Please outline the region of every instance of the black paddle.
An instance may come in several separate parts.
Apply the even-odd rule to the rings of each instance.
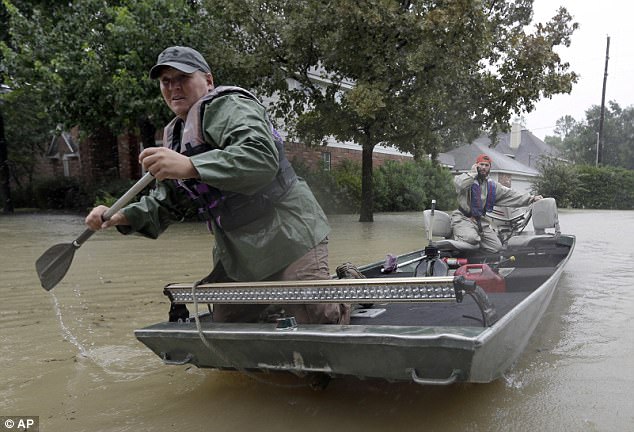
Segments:
[[[51,247],[38,258],[36,262],[36,269],[42,286],[45,290],[49,291],[59,283],[65,275],[70,266],[76,250],[96,232],[92,230],[87,229],[71,243],[58,244]],[[107,220],[122,208],[147,186],[152,182],[153,176],[148,172],[138,181],[103,214],[103,219]]]

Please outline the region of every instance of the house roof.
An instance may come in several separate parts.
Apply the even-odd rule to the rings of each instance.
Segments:
[[[561,152],[554,147],[546,143],[531,133],[529,130],[523,129],[521,131],[519,147],[515,148],[511,148],[511,133],[499,134],[498,141],[495,150],[507,155],[512,155],[515,160],[523,164],[533,168],[537,168],[539,160],[544,156],[553,157],[560,157]],[[482,143],[488,146],[492,143],[488,137],[482,137],[474,141]]]
[[[469,171],[475,162],[478,155],[482,153],[487,154],[493,161],[491,169],[492,172],[500,172],[512,174],[521,174],[531,176],[536,176],[540,174],[536,169],[528,166],[516,160],[493,148],[488,147],[485,141],[478,139],[472,143],[460,147],[447,152],[455,160],[454,171]]]
[[[72,157],[78,157],[78,146],[74,141],[71,134],[66,131],[62,131],[60,135],[55,135],[53,136],[46,152],[46,157],[56,159],[58,159],[64,155]]]
[[[455,159],[453,155],[449,153],[439,153],[437,157],[438,162],[443,166],[452,169],[454,169],[456,163]]]

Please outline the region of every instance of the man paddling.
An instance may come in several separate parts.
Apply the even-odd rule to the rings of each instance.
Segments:
[[[491,227],[486,214],[492,211],[494,206],[523,207],[544,198],[540,195],[522,194],[488,178],[491,168],[492,160],[487,154],[480,154],[477,158],[475,163],[470,171],[454,178],[454,183],[458,196],[458,209],[452,213],[451,222],[454,238],[475,245],[479,245],[482,250],[493,253],[497,252],[502,248],[502,244],[495,231]]]
[[[92,210],[85,220],[89,228],[95,230],[115,226],[124,234],[136,233],[155,239],[171,222],[180,220],[187,209],[195,208],[207,218],[208,225],[215,238],[214,269],[204,282],[316,279],[329,279],[327,236],[330,229],[326,217],[307,184],[296,176],[284,153],[282,140],[273,128],[264,108],[257,99],[246,90],[236,87],[215,87],[210,67],[199,52],[189,47],[173,46],[164,50],[150,71],[150,78],[158,80],[164,101],[176,116],[164,129],[163,147],[149,148],[142,151],[138,161],[158,180],[156,188],[138,202],[124,208],[105,221],[101,218],[108,207],[100,206]],[[349,323],[349,306],[335,304],[282,305],[218,305],[214,306],[213,321],[232,322],[250,322],[267,321],[283,315],[295,316],[298,323]],[[189,314],[181,306],[172,308],[170,319],[175,320]],[[202,257],[189,251],[182,251],[198,261]]]

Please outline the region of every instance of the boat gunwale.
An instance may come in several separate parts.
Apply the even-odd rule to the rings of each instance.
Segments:
[[[521,314],[538,298],[543,297],[543,291],[551,287],[551,295],[562,274],[566,265],[574,250],[576,239],[574,235],[564,235],[572,239],[572,243],[568,252],[564,258],[555,266],[555,270],[551,276],[542,283],[526,297],[522,300],[491,326],[485,329],[478,337],[483,345],[490,339],[494,337],[500,329],[506,326],[508,322],[512,322],[517,316]],[[550,304],[550,298],[547,302],[546,307]]]
[[[405,326],[383,325],[317,325],[307,324],[292,331],[284,330],[275,330],[272,324],[238,324],[239,328],[231,324],[213,323],[214,327],[226,327],[225,329],[219,328],[202,328],[202,333],[207,336],[218,336],[211,339],[236,340],[256,339],[280,340],[297,339],[314,341],[316,339],[328,340],[335,344],[337,339],[342,343],[350,343],[351,339],[360,340],[381,339],[381,343],[385,343],[389,340],[400,341],[426,341],[449,340],[458,342],[466,346],[475,344],[480,333],[486,329],[484,327],[446,326],[441,328],[446,329],[459,329],[466,330],[465,333],[474,333],[474,336],[461,335],[456,332],[444,331],[439,333],[411,334],[412,329],[419,331],[439,328],[432,326]],[[160,323],[141,329],[135,330],[135,336],[167,335],[171,334],[194,335],[199,338],[200,334],[196,327],[189,326],[185,328],[153,328],[167,323]],[[400,329],[396,332],[375,331],[375,329]],[[245,326],[261,328],[258,330],[244,330]],[[327,328],[331,331],[319,331],[318,328]]]
[[[536,289],[524,298],[507,313],[492,325],[488,327],[462,326],[441,326],[425,325],[413,326],[360,324],[348,325],[326,324],[301,324],[293,330],[277,330],[274,323],[223,323],[201,322],[201,331],[212,340],[245,340],[265,338],[271,340],[309,340],[314,341],[327,340],[333,343],[351,343],[352,339],[363,344],[362,340],[380,339],[382,344],[386,344],[391,339],[393,345],[404,344],[397,342],[421,342],[444,341],[471,350],[485,344],[501,332],[503,328],[521,314],[538,298],[543,297],[543,291],[555,283],[552,279],[559,279],[574,249],[576,238],[572,235],[564,235],[572,240],[569,252],[555,267],[553,274]],[[189,323],[178,324],[162,322],[134,331],[136,337],[150,337],[158,335],[184,334],[201,336],[193,321]]]

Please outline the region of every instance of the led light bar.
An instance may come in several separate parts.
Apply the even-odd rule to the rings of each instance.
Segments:
[[[346,279],[260,282],[250,283],[226,283],[202,284],[195,287],[194,291],[197,303],[223,303],[227,304],[248,303],[260,303],[264,304],[281,303],[385,303],[406,302],[449,302],[462,300],[461,288],[454,286],[454,277],[414,277],[408,278]],[[192,284],[170,284],[163,290],[173,303],[193,303]]]

